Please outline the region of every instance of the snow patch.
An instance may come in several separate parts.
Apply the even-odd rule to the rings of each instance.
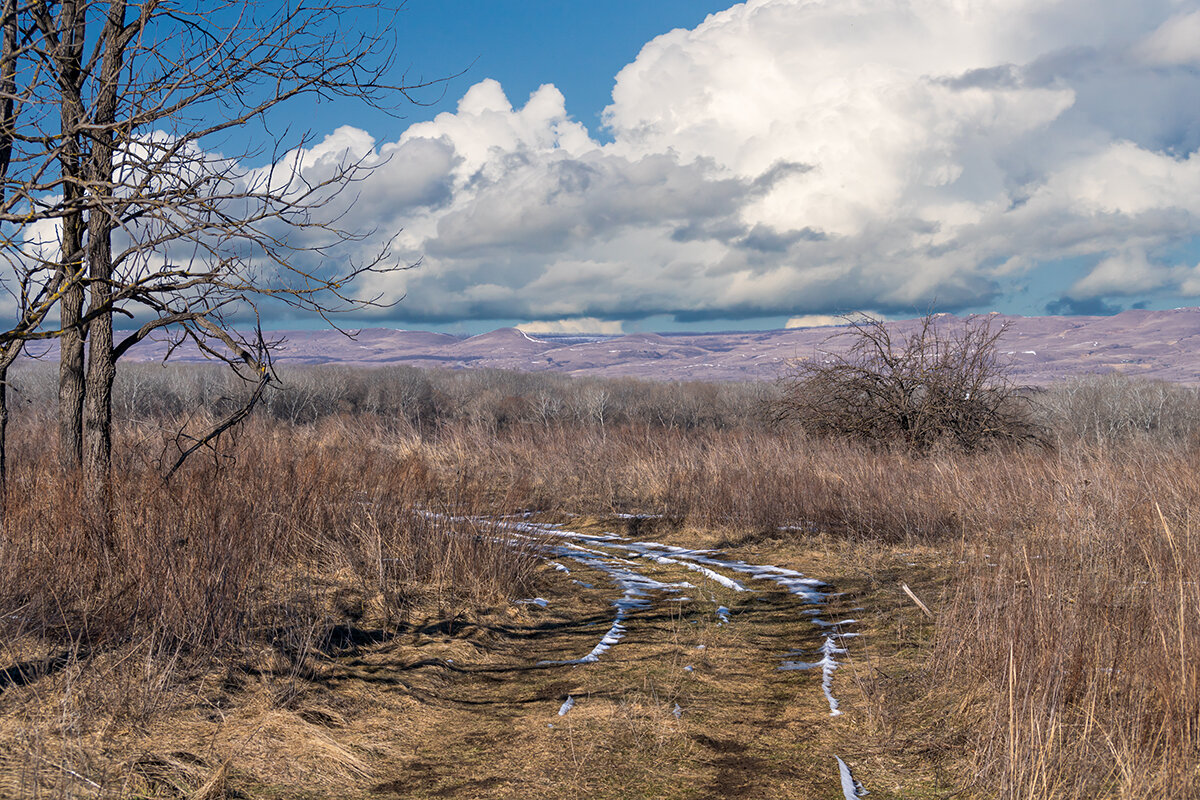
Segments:
[[[846,764],[840,757],[835,755],[839,770],[841,785],[844,795],[845,800],[856,800],[867,795],[869,793],[861,783],[854,778],[849,768]]]

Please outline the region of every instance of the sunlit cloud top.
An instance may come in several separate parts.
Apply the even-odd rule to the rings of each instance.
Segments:
[[[809,317],[866,308],[885,314],[927,310],[1084,311],[1145,303],[1194,305],[1200,288],[1200,14],[1196,2],[1061,0],[752,0],[650,41],[616,77],[604,139],[568,114],[569,98],[547,84],[527,98],[510,98],[496,80],[481,80],[464,93],[455,110],[412,125],[393,142],[341,127],[311,150],[305,169],[336,162],[339,153],[371,153],[381,165],[358,189],[354,224],[383,236],[400,228],[395,257],[422,266],[364,282],[362,292],[406,297],[383,317],[424,325],[476,320],[524,320],[571,331],[581,318],[600,324],[664,318],[682,322]]]

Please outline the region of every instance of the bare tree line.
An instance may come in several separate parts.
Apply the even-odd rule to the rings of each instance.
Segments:
[[[766,424],[779,390],[773,383],[670,383],[632,379],[577,378],[553,373],[524,373],[494,370],[453,371],[402,366],[379,368],[323,366],[302,368],[275,368],[278,379],[268,388],[256,413],[299,426],[337,415],[371,415],[430,431],[443,424],[470,424],[497,431],[513,426],[551,427],[577,425],[602,427],[635,424],[675,429],[722,429]],[[200,412],[217,417],[228,413],[240,403],[241,383],[234,375],[214,365],[127,364],[114,382],[113,409],[117,421],[154,423]],[[52,364],[21,363],[11,377],[16,417],[35,416],[52,410],[56,384]]]
[[[1190,444],[1200,442],[1200,391],[1196,387],[1129,376],[1119,373],[1073,378],[1054,385],[1037,396],[1037,411],[1047,427],[1066,439],[1080,439],[1095,442],[1111,442],[1141,436]]]
[[[638,425],[679,430],[754,428],[776,425],[780,404],[786,401],[787,383],[660,382],[635,379],[578,378],[556,373],[525,373],[496,370],[453,371],[402,366],[375,368],[318,366],[275,368],[277,379],[267,388],[255,413],[294,425],[304,425],[337,415],[365,415],[430,432],[449,424],[466,424],[497,432],[515,426],[557,427],[568,426],[601,427]],[[1200,391],[1195,387],[1114,374],[1078,377],[1029,392],[1026,399],[1031,421],[1054,439],[1111,442],[1137,437],[1184,443],[1200,440]],[[114,382],[112,397],[114,419],[119,422],[158,424],[192,414],[223,418],[241,406],[245,387],[236,375],[216,365],[128,363]],[[13,369],[10,379],[15,419],[54,415],[58,379],[53,364],[24,361]]]

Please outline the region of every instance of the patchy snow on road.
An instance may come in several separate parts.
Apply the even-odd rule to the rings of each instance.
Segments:
[[[833,674],[840,665],[833,656],[844,654],[848,651],[844,648],[839,648],[835,642],[833,636],[827,636],[820,650],[823,656],[820,662],[823,672],[822,687],[830,707],[830,716],[838,716],[842,714],[839,708],[839,702],[832,693],[833,683]]]
[[[571,574],[563,561],[572,561],[581,567],[604,574],[622,593],[610,603],[617,610],[609,628],[588,654],[572,659],[538,661],[542,666],[595,664],[625,637],[630,613],[651,607],[655,597],[678,602],[687,599],[681,590],[699,588],[686,581],[664,582],[639,571],[646,562],[665,567],[682,567],[724,588],[738,593],[754,591],[726,573],[742,574],[753,580],[770,581],[810,606],[798,612],[810,617],[810,622],[824,632],[819,661],[784,660],[779,670],[822,670],[822,689],[829,704],[831,717],[843,714],[833,690],[833,673],[841,666],[836,657],[847,653],[845,640],[859,635],[845,629],[857,623],[857,619],[824,620],[818,616],[830,595],[828,585],[789,568],[722,558],[720,551],[688,548],[648,541],[634,541],[614,533],[587,534],[563,529],[563,524],[534,522],[527,513],[518,517],[468,518],[472,524],[497,531],[496,540],[532,550],[555,569]],[[718,604],[716,611],[719,626],[732,622],[732,613],[728,607]],[[572,579],[576,585],[591,589],[592,584]],[[546,606],[542,597],[526,602]],[[788,655],[802,655],[798,650]]]
[[[835,758],[839,768],[840,780],[845,800],[857,800],[865,796],[869,793],[861,783],[854,778],[849,768],[846,764],[840,757],[835,755]]]
[[[747,591],[741,584],[702,565],[662,556],[646,553],[645,557],[663,565],[679,565],[696,572],[700,573],[719,584],[734,591],[741,592]]]
[[[695,588],[692,584],[685,582],[665,583],[622,567],[618,561],[580,552],[567,556],[606,574],[624,593],[611,603],[617,610],[613,623],[601,640],[588,654],[577,659],[540,661],[538,665],[568,665],[592,663],[622,639],[626,631],[624,623],[630,611],[650,607],[652,593],[676,593],[685,588]]]
[[[837,657],[847,655],[847,640],[861,635],[846,629],[859,621],[854,618],[823,620],[820,615],[829,610],[828,599],[835,596],[828,585],[792,569],[766,564],[753,564],[724,557],[719,550],[688,548],[647,541],[635,541],[611,532],[588,534],[564,529],[562,524],[533,522],[530,514],[497,518],[447,517],[423,511],[428,516],[470,523],[478,531],[491,531],[490,539],[537,554],[547,565],[570,576],[574,569],[590,570],[603,576],[621,593],[609,603],[616,610],[609,628],[587,654],[576,658],[538,661],[537,666],[575,666],[595,663],[626,637],[633,613],[651,608],[656,602],[690,602],[689,588],[713,601],[718,625],[733,624],[732,609],[717,602],[717,591],[682,580],[670,581],[661,578],[683,569],[722,589],[738,593],[758,592],[735,577],[772,583],[799,600],[804,607],[792,611],[798,619],[811,622],[823,638],[815,661],[800,660],[804,650],[788,651],[778,669],[782,671],[822,670],[821,687],[833,718],[843,714],[834,691],[834,673],[842,666]],[[837,757],[842,787],[846,800],[857,800],[868,793],[854,777],[841,757]],[[569,695],[559,710],[560,717],[570,711],[576,701]],[[595,584],[572,577],[569,583],[594,591]],[[539,597],[516,602],[547,607],[550,602]],[[650,519],[644,515],[619,515],[629,519]],[[676,704],[672,713],[679,719],[683,710]],[[683,670],[692,673],[695,668],[688,664]]]

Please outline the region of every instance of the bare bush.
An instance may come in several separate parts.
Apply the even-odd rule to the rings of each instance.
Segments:
[[[809,431],[875,442],[898,442],[922,450],[946,442],[968,451],[999,442],[1040,441],[1040,433],[1028,412],[1028,403],[1009,377],[996,345],[1006,329],[994,327],[989,317],[970,317],[953,330],[936,315],[928,314],[907,334],[896,332],[883,321],[870,316],[848,319],[848,327],[829,342],[846,345],[841,348],[830,346],[810,359],[793,362],[779,409],[779,417],[796,421]]]
[[[252,422],[240,444],[226,459],[195,461],[168,485],[138,454],[127,429],[119,439],[118,510],[109,535],[81,503],[70,502],[72,489],[44,451],[48,421],[20,426],[14,442],[23,464],[11,475],[19,491],[10,509],[12,524],[0,537],[0,660],[16,658],[22,650],[55,651],[75,646],[97,653],[147,641],[203,668],[215,655],[241,652],[246,647],[276,646],[287,631],[309,638],[294,653],[319,651],[321,638],[350,612],[329,603],[333,587],[356,601],[355,619],[370,614],[375,624],[392,624],[413,604],[431,597],[453,604],[492,602],[529,589],[533,557],[478,530],[474,523],[423,513],[430,495],[420,470],[397,468],[397,440],[380,427],[331,418],[301,432],[264,419]],[[479,500],[443,486],[441,496],[468,511]]]

